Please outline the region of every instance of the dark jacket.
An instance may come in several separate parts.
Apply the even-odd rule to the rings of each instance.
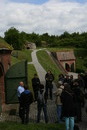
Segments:
[[[35,90],[38,91],[39,89],[40,82],[39,78],[33,78],[32,81],[32,85],[34,92]]]
[[[22,93],[20,97],[20,106],[23,107],[28,107],[33,101],[33,97],[32,93],[28,90],[26,90],[23,92]]]
[[[52,73],[50,74],[47,73],[45,76],[46,84],[46,86],[51,87],[52,86],[53,88],[52,83],[54,79],[54,75]]]
[[[73,98],[73,94],[69,92],[64,90],[61,95],[61,101],[63,104],[63,116],[66,117],[73,117],[75,115],[74,102]]]

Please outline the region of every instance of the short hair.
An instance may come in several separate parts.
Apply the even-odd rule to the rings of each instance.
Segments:
[[[34,76],[37,76],[37,74],[34,74]]]

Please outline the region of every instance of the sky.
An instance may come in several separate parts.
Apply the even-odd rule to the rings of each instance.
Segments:
[[[8,31],[12,26],[21,32],[23,31],[27,33],[31,33],[34,32],[38,34],[48,33],[50,35],[60,35],[64,33],[66,31],[70,33],[77,32],[81,33],[83,32],[87,32],[87,0],[0,0],[0,36],[4,37],[4,32]]]

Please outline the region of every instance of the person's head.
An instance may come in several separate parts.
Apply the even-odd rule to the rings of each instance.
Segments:
[[[21,84],[19,85],[23,87],[24,85],[24,83],[22,81],[18,84]]]
[[[50,74],[51,74],[51,70],[48,70],[47,73]]]
[[[34,74],[34,77],[37,78],[39,76],[36,74]]]
[[[70,75],[70,79],[73,79],[73,75]]]

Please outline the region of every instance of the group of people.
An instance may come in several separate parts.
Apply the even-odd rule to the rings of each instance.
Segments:
[[[86,84],[87,78],[87,74],[84,75],[78,74],[78,78],[76,79],[73,78],[73,75],[66,75],[60,74],[58,77],[57,90],[53,93],[53,86],[54,76],[50,70],[48,70],[45,76],[45,85],[41,84],[40,80],[37,74],[34,74],[34,76],[32,79],[32,86],[34,94],[34,97],[30,90],[27,89],[29,88],[22,83],[24,82],[20,82],[20,84],[17,91],[18,91],[18,97],[20,105],[19,108],[19,115],[21,119],[23,124],[26,123],[28,123],[29,119],[29,108],[31,103],[33,102],[37,102],[37,123],[41,122],[40,121],[40,117],[42,109],[43,109],[45,119],[45,123],[48,123],[47,106],[47,101],[48,99],[52,100],[53,98],[53,94],[55,95],[55,101],[57,108],[57,113],[58,121],[56,122],[60,123],[65,120],[65,122],[66,130],[73,130],[74,128],[74,122],[81,122],[82,120],[82,115],[81,108],[84,107],[84,94],[87,88],[87,82]]]
[[[40,121],[40,117],[42,109],[43,109],[45,121],[45,123],[48,123],[47,107],[47,101],[49,93],[50,93],[50,98],[52,101],[53,97],[53,91],[52,93],[53,86],[52,81],[53,83],[54,77],[50,70],[46,73],[45,78],[46,82],[46,86],[45,87],[42,83],[41,85],[40,79],[39,79],[37,74],[34,74],[34,77],[32,78],[32,82],[33,94],[28,88],[28,86],[24,85],[24,83],[22,81],[20,82],[18,87],[17,92],[19,103],[19,115],[21,119],[22,123],[23,124],[27,124],[29,121],[29,109],[32,102],[37,102],[37,123],[41,122]],[[34,97],[33,95],[34,92]]]
[[[62,122],[64,119],[65,121],[66,130],[74,130],[75,124],[75,122],[78,123],[82,121],[82,107],[84,107],[85,101],[85,94],[87,87],[87,73],[85,73],[84,76],[82,74],[78,74],[78,75],[77,79],[73,79],[73,75],[66,75],[60,74],[58,78],[58,87],[56,92],[55,93],[56,99],[55,101],[57,108],[58,122]]]

